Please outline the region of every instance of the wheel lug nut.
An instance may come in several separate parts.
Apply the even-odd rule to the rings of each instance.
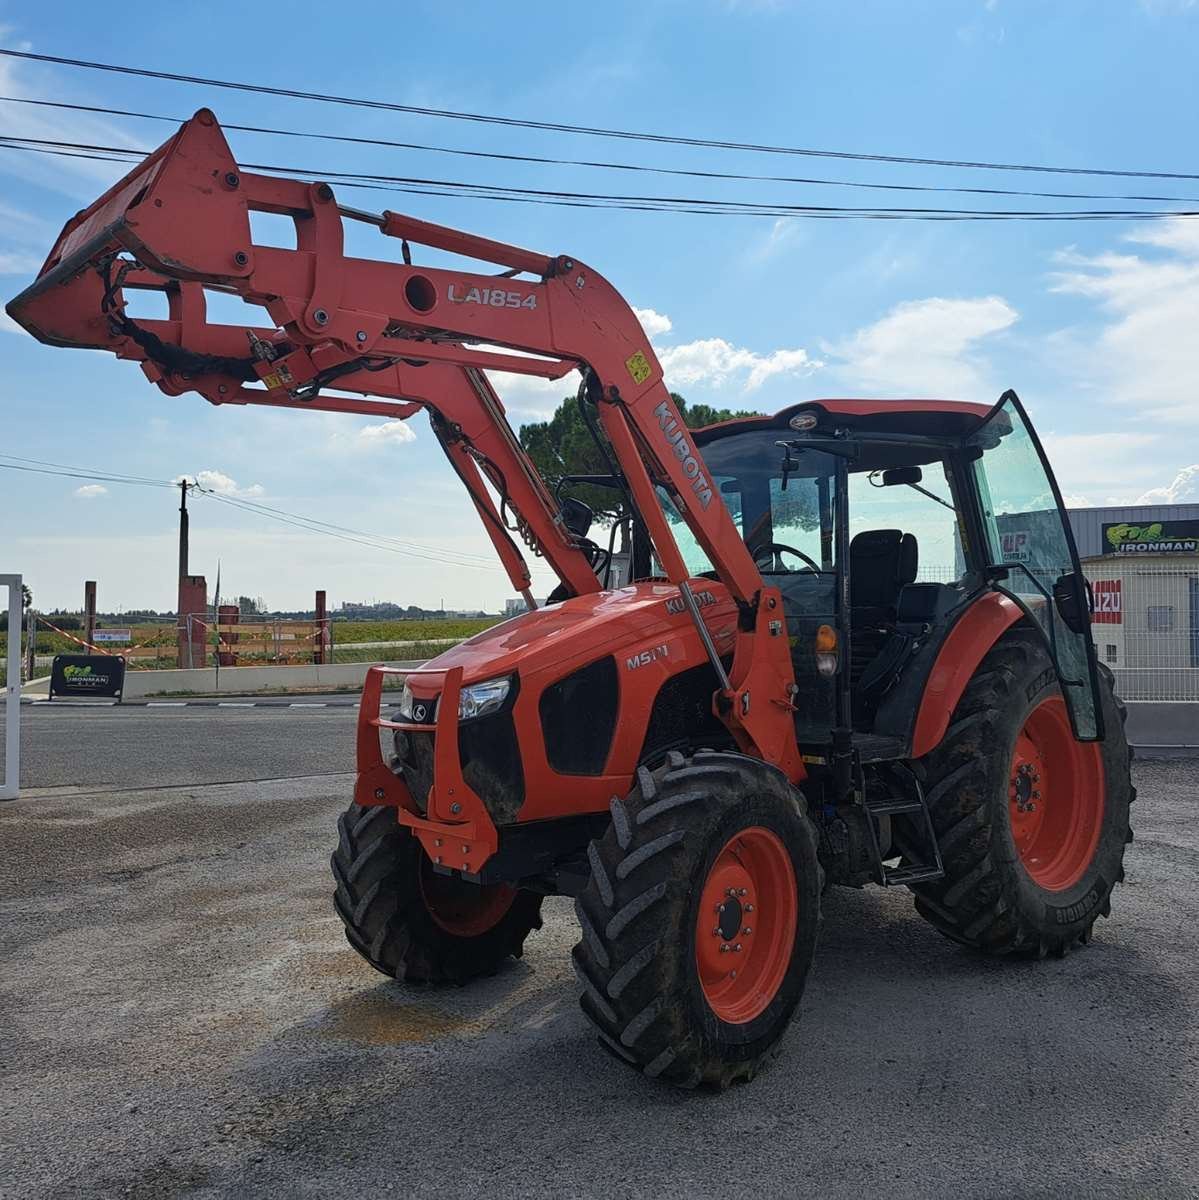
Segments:
[[[716,906],[716,912],[722,914],[725,910],[725,904],[720,904]]]
[[[726,894],[730,897],[736,897],[736,890],[732,888],[728,888]]]
[[[742,948],[741,943],[736,943],[733,947],[733,952],[741,952]]]
[[[747,904],[743,907],[745,912],[750,912],[754,911],[754,906],[751,904]]]
[[[1034,790],[1031,795],[1033,799],[1040,799],[1041,795],[1039,791]]]
[[[742,935],[748,936],[752,934],[752,929],[749,925],[742,928]]]
[[[730,948],[729,944],[723,942],[720,948],[720,952],[723,953],[729,952]]]
[[[740,896],[745,896],[747,893],[747,889],[743,887],[739,889],[738,894]]]

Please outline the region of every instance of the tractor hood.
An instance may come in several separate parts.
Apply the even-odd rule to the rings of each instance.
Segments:
[[[472,637],[432,659],[423,670],[431,672],[463,667],[463,683],[482,681],[520,671],[523,678],[551,669],[559,674],[603,656],[633,650],[682,629],[695,633],[676,587],[666,583],[643,582],[616,590],[590,593],[511,618]],[[693,585],[703,614],[722,651],[731,649],[735,631],[735,606],[723,585],[705,580]],[[441,680],[423,674],[412,679],[413,691],[423,695],[439,690]]]

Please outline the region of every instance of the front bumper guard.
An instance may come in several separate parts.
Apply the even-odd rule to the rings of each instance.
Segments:
[[[396,808],[399,823],[411,829],[434,864],[474,877],[498,849],[498,832],[484,803],[464,779],[458,748],[459,700],[464,669],[410,669],[372,665],[368,671],[362,695],[357,728],[357,774],[353,800],[361,806],[389,805]],[[428,733],[430,726],[384,719],[380,714],[383,681],[388,676],[440,678],[441,683],[436,725],[434,729],[434,767],[425,816],[420,813],[404,780],[384,760],[379,737],[379,729]]]

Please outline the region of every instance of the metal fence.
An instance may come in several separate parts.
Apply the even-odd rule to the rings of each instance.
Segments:
[[[1088,560],[1082,567],[1093,589],[1095,604],[1092,629],[1098,659],[1113,671],[1118,693],[1127,700],[1177,701],[1199,701],[1199,558],[1121,557]]]
[[[1098,660],[1113,671],[1117,691],[1124,699],[1166,702],[1199,702],[1199,558],[1191,556],[1110,556],[1085,560],[1082,569],[1091,584],[1094,601],[1092,635]],[[924,582],[951,582],[960,573],[935,563],[926,568],[922,563],[917,580]],[[1195,709],[1196,734],[1199,738],[1199,709]]]

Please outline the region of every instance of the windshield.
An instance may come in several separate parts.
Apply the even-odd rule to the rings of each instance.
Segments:
[[[817,450],[791,451],[792,464],[783,482],[784,451],[777,443],[787,435],[782,430],[757,430],[715,440],[701,449],[716,489],[764,574],[831,571],[833,567],[833,477],[837,468],[834,457]],[[659,487],[659,498],[689,571],[697,576],[714,569],[666,492]]]

